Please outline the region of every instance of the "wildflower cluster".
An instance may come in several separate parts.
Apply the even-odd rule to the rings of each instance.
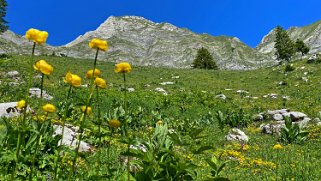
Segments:
[[[48,37],[48,33],[46,31],[42,31],[35,29],[32,28],[30,29],[26,32],[25,36],[27,39],[39,44],[45,43]]]

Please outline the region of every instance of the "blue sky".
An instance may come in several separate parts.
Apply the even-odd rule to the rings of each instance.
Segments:
[[[279,24],[286,29],[291,26],[301,26],[308,25],[321,19],[320,9],[321,5],[321,0],[200,0],[196,1],[188,0],[7,0],[8,4],[7,15],[6,19],[9,23],[10,29],[16,33],[22,35],[30,28],[35,28],[48,31],[49,33],[48,43],[52,45],[63,45],[73,40],[87,31],[94,30],[111,15],[118,16],[131,15],[142,16],[147,19],[157,22],[168,22],[176,26],[187,28],[197,33],[206,33],[216,36],[220,35],[235,36],[239,38],[248,45],[255,47],[261,40],[263,36]]]

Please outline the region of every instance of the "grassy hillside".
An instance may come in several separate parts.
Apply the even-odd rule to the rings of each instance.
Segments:
[[[284,74],[284,66],[273,67],[247,71],[220,71],[185,69],[177,69],[146,67],[133,67],[132,73],[126,74],[127,88],[134,88],[135,92],[128,92],[126,96],[128,102],[127,113],[118,112],[123,102],[124,95],[121,89],[123,85],[123,75],[114,73],[114,64],[97,61],[97,68],[102,71],[101,77],[107,81],[108,88],[100,93],[100,99],[93,99],[93,107],[100,105],[102,117],[107,121],[115,116],[121,119],[123,113],[130,120],[128,129],[131,135],[141,141],[152,139],[146,130],[149,126],[157,129],[159,120],[175,130],[188,145],[175,144],[172,149],[183,162],[179,161],[180,165],[194,165],[188,169],[195,171],[194,180],[205,180],[210,174],[210,168],[205,160],[214,156],[227,163],[220,175],[235,180],[317,180],[321,179],[320,142],[321,127],[310,127],[309,139],[302,144],[288,144],[280,142],[278,135],[264,135],[257,129],[262,122],[252,122],[251,118],[258,113],[272,110],[285,108],[306,113],[311,118],[318,117],[321,110],[320,91],[321,73],[319,64],[306,64],[306,59],[292,63],[296,70]],[[105,123],[103,145],[97,146],[97,135],[93,134],[98,130],[91,121],[95,122],[93,117],[89,117],[86,127],[90,132],[85,136],[85,140],[96,146],[96,152],[82,155],[85,163],[79,165],[79,172],[73,176],[82,180],[91,179],[112,179],[120,178],[126,168],[119,163],[119,155],[126,147],[121,135],[121,129],[112,131]],[[65,100],[68,87],[63,80],[67,71],[80,75],[83,79],[82,85],[91,82],[85,78],[86,71],[93,68],[93,60],[46,56],[48,57],[36,57],[35,60],[44,59],[54,67],[54,73],[44,80],[44,90],[54,97],[51,103],[58,105]],[[0,89],[1,93],[0,102],[17,101],[24,98],[27,85],[11,86],[6,83],[13,81],[4,74],[12,69],[20,72],[21,82],[27,82],[27,73],[30,68],[28,56],[18,56],[14,55],[11,60],[1,65],[0,72],[1,80]],[[226,142],[224,137],[230,129],[226,126],[220,130],[216,114],[218,110],[227,115],[231,113],[241,114],[248,119],[249,124],[241,129],[251,138],[246,145]],[[75,107],[83,104],[88,94],[88,88],[76,88],[72,94],[73,103]],[[212,148],[201,154],[196,154],[194,151],[207,144]],[[199,138],[194,138],[192,132],[200,128],[204,129]],[[46,172],[52,173],[50,169],[46,170],[38,168],[38,176],[43,178]],[[33,78],[32,87],[40,87],[40,79]],[[168,96],[154,90],[160,86],[168,92]],[[75,117],[71,116],[68,122],[81,126]],[[97,166],[97,160],[101,160],[102,165],[98,172],[95,170]],[[273,146],[279,142],[283,145],[281,149],[273,149]],[[226,100],[215,97],[220,94],[225,94]],[[32,106],[36,107],[40,100],[33,100]],[[60,178],[65,179],[73,179],[61,173]],[[5,168],[1,168],[1,177],[5,177]],[[173,82],[173,85],[160,85],[164,82]],[[109,134],[114,134],[111,147]],[[277,94],[277,98],[271,98],[268,94]],[[186,178],[178,177],[177,180],[189,180]],[[237,93],[238,90],[243,90],[248,93]],[[16,177],[23,179],[23,173]],[[93,109],[94,114],[98,114],[97,109]],[[144,162],[146,166],[152,163]],[[286,85],[279,84],[286,81]],[[288,99],[282,99],[284,95]]]

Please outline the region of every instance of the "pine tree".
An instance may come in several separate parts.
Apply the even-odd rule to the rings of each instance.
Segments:
[[[4,18],[6,15],[6,8],[8,4],[7,4],[6,0],[0,0],[0,33],[1,33],[7,30],[8,29],[7,22]]]
[[[203,48],[198,49],[196,57],[193,62],[192,65],[193,68],[210,69],[218,69],[218,67],[216,63],[213,58],[213,57],[207,49],[202,47]]]
[[[302,40],[298,39],[297,39],[295,43],[296,51],[301,53],[302,57],[303,56],[308,53],[310,49]]]
[[[276,36],[274,48],[276,49],[276,51],[275,55],[276,55],[278,60],[284,60],[288,62],[290,61],[295,52],[295,45],[287,33],[281,26],[277,26],[276,31]]]

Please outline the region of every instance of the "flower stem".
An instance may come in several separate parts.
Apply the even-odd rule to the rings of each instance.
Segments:
[[[26,103],[24,108],[23,111],[23,115],[22,130],[19,128],[21,128],[19,125],[18,130],[18,138],[16,150],[16,164],[14,169],[13,170],[13,174],[16,173],[17,169],[17,164],[19,163],[20,159],[20,155],[21,143],[22,145],[21,141],[24,140],[25,125],[26,119],[27,114],[26,113],[28,107],[29,101],[29,92],[31,85],[32,76],[33,68],[33,64],[34,54],[36,45],[35,41],[32,48],[32,51],[30,60],[29,65],[30,63],[31,68],[29,72],[27,88],[27,91],[25,99]]]
[[[44,98],[43,97],[43,83],[44,79],[44,75],[42,72],[41,79],[41,88],[40,99]]]
[[[68,110],[70,103],[69,99],[72,89],[72,85],[70,85],[69,88],[67,95],[66,101],[67,101],[65,105],[65,110],[62,120],[62,133],[61,133],[62,135],[60,143],[60,147],[63,143],[64,135],[65,123],[68,111]],[[61,152],[59,149],[55,165],[54,178],[55,179],[56,179],[58,172],[58,164],[60,161],[60,152]]]
[[[87,113],[87,109],[90,105],[92,100],[92,96],[94,91],[94,88],[92,89],[87,101],[86,107],[84,111],[80,120],[80,133],[77,144],[75,152],[75,156],[73,162],[73,172],[75,175],[76,171],[76,163],[79,152],[80,144],[82,139],[83,133],[84,121],[85,123]]]
[[[100,147],[102,143],[102,139],[100,138],[102,138],[101,129],[101,119],[100,114],[101,114],[100,110],[100,106],[101,102],[99,95],[99,89],[97,85],[96,88],[96,94],[98,105],[97,103],[98,115],[98,132],[99,140],[98,147]],[[99,170],[101,166],[101,162],[100,158],[101,154],[101,150],[99,150],[98,153],[98,166],[96,170],[96,174],[98,177],[99,173]]]

